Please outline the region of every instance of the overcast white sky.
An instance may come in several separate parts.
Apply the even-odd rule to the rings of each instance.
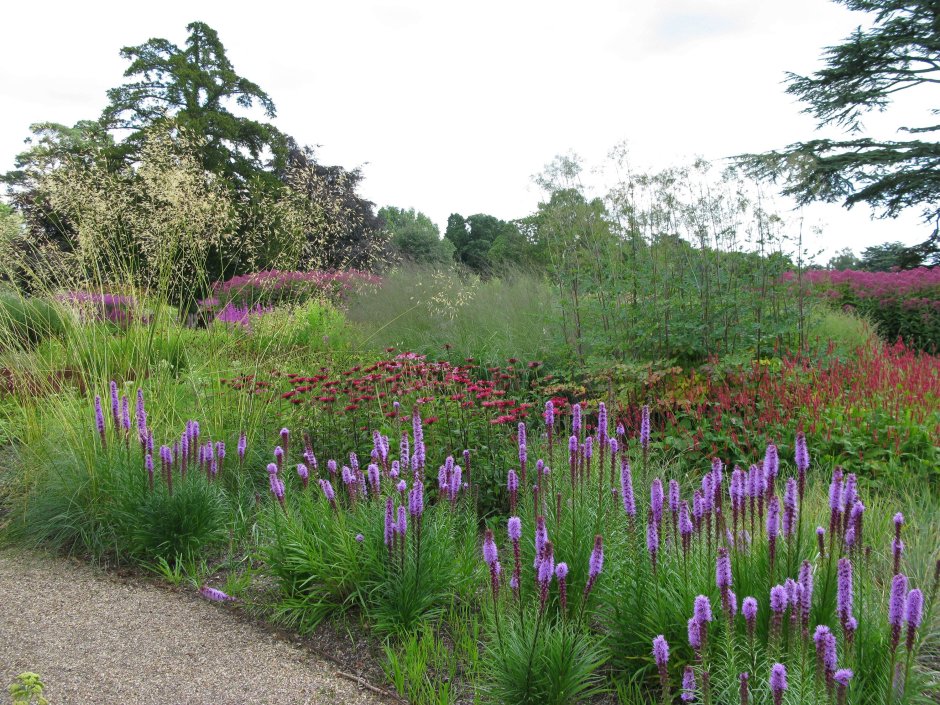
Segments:
[[[200,19],[218,31],[237,72],[266,89],[278,108],[277,125],[304,143],[319,145],[320,161],[364,168],[363,195],[381,205],[416,207],[443,227],[450,212],[489,213],[507,220],[533,211],[541,195],[530,178],[557,154],[576,151],[590,163],[600,163],[614,144],[627,139],[634,164],[640,169],[673,166],[699,155],[714,160],[742,152],[763,151],[813,137],[814,123],[783,90],[784,71],[808,73],[818,66],[822,47],[837,43],[866,19],[828,0],[590,0],[572,1],[487,0],[459,3],[442,0],[269,2],[47,2],[12,2],[3,8],[4,28],[0,54],[0,171],[10,169],[32,122],[47,120],[69,124],[101,114],[107,89],[121,83],[126,64],[118,49],[160,36],[182,46],[187,22]],[[812,244],[829,252],[847,246],[856,249],[889,240],[917,243],[929,234],[914,212],[895,221],[871,221],[868,207],[814,206],[804,211],[806,225],[822,224],[825,236]],[[881,127],[926,122],[925,98],[907,101],[879,123]]]

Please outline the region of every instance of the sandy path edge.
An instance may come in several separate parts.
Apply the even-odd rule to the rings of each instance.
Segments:
[[[43,554],[27,554],[7,548],[0,550],[0,702],[8,702],[6,688],[18,674],[27,670],[40,673],[51,705],[111,704],[168,705],[286,705],[390,702],[334,674],[336,667],[302,647],[283,640],[212,603],[145,584],[112,579],[87,565]]]

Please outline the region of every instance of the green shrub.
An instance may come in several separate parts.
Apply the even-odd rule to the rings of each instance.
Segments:
[[[58,306],[41,298],[22,296],[14,292],[0,290],[0,345],[21,348],[31,348],[47,338],[64,336],[68,329],[68,317]]]

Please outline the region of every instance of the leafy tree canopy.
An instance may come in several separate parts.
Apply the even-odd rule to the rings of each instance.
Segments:
[[[825,67],[807,77],[788,73],[788,92],[808,104],[804,111],[817,119],[818,127],[835,126],[845,130],[849,139],[823,138],[792,144],[779,151],[738,157],[754,176],[784,181],[784,191],[802,205],[813,201],[840,202],[848,209],[861,202],[870,205],[880,217],[896,217],[904,208],[921,207],[925,221],[934,225],[929,239],[915,248],[922,255],[931,255],[937,262],[940,246],[940,145],[929,138],[940,130],[939,124],[903,125],[897,131],[912,136],[908,139],[878,140],[864,135],[862,117],[873,111],[885,111],[898,92],[940,83],[940,11],[935,0],[836,0],[851,10],[874,13],[871,28],[856,30],[841,44],[825,49]]]
[[[246,180],[263,172],[263,158],[273,158],[276,167],[284,167],[287,150],[286,138],[273,125],[235,114],[231,109],[233,104],[246,110],[258,105],[269,119],[277,116],[274,102],[258,85],[236,73],[215,30],[200,21],[187,25],[189,35],[183,49],[165,39],[154,38],[138,46],[123,47],[120,55],[131,62],[124,75],[130,81],[107,92],[109,103],[99,121],[107,130],[130,131],[122,146],[129,152],[136,148],[146,131],[171,118],[177,125],[205,138],[202,154],[205,169],[236,179]]]
[[[916,251],[899,242],[893,242],[869,247],[864,250],[858,265],[860,269],[868,271],[886,271],[910,269],[923,265],[923,257]]]
[[[385,227],[390,235],[390,248],[395,255],[402,259],[418,263],[449,264],[454,262],[454,247],[451,241],[441,239],[439,228],[423,213],[412,208],[407,210],[387,205],[379,210],[378,217],[384,221]]]

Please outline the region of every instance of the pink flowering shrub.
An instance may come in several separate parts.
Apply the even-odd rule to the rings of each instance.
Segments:
[[[925,350],[937,350],[940,346],[940,268],[922,268],[893,272],[870,272],[851,270],[838,271],[814,270],[805,273],[804,278],[816,292],[843,308],[849,307],[868,317],[876,324],[880,334],[891,342],[901,337],[909,344]],[[794,274],[790,273],[787,278],[792,280]]]
[[[212,296],[203,301],[203,307],[210,309],[224,308],[229,305],[244,309],[260,306],[271,306],[281,303],[299,303],[315,297],[323,297],[333,300],[342,300],[350,293],[361,286],[375,284],[380,281],[377,276],[356,270],[334,271],[291,271],[269,270],[237,276],[224,282],[217,282],[213,287]]]

